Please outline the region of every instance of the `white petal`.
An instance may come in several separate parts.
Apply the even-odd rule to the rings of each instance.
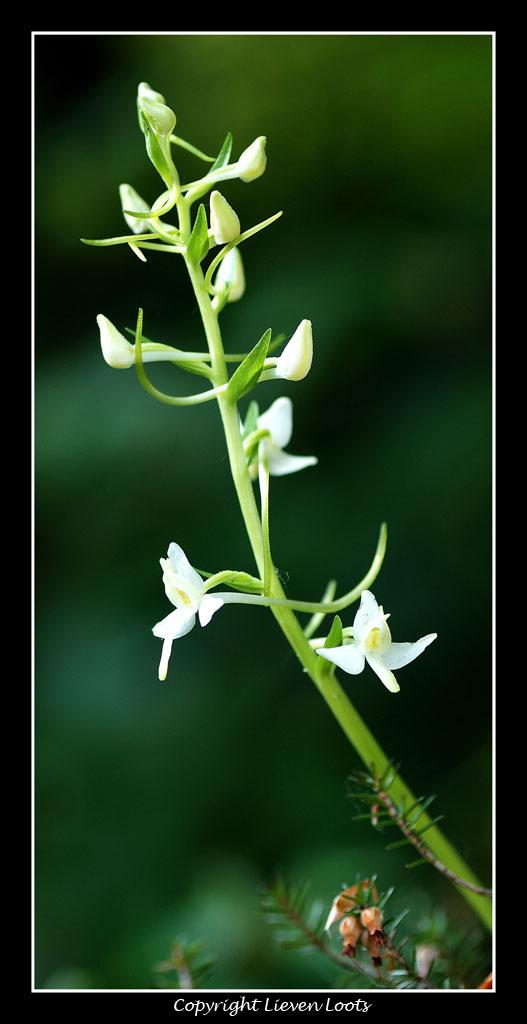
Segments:
[[[168,557],[171,565],[175,573],[179,574],[185,578],[192,586],[201,589],[203,588],[203,581],[201,577],[193,568],[190,564],[182,548],[174,542],[169,545],[168,552]]]
[[[352,641],[352,643],[334,648],[321,648],[316,650],[316,653],[333,663],[348,673],[353,675],[358,674],[363,671],[365,664],[365,657],[359,645]]]
[[[292,401],[286,396],[276,399],[265,413],[258,417],[258,428],[269,430],[273,444],[280,448],[284,448],[290,441],[292,434]]]
[[[205,594],[200,602],[199,613],[199,619],[201,626],[207,625],[217,610],[222,607],[224,603],[222,599],[216,596]]]
[[[390,692],[398,692],[400,687],[392,672],[386,666],[383,657],[373,652],[366,653],[366,659],[369,665],[378,676]]]
[[[390,669],[397,669],[408,664],[420,655],[431,642],[436,639],[437,635],[435,632],[424,637],[413,643],[392,643],[388,651],[383,656],[383,660],[386,666]]]
[[[272,444],[267,444],[266,451],[270,475],[275,476],[281,476],[296,472],[313,465],[317,464],[318,460],[316,457],[306,456],[307,457],[291,455]]]
[[[155,625],[152,630],[155,636],[160,638],[173,640],[187,634],[193,627],[195,623],[195,612],[182,609],[176,609]]]
[[[381,611],[373,594],[370,591],[366,590],[361,593],[361,603],[354,620],[353,627],[354,635],[358,642],[362,640],[371,627],[370,623],[381,615]]]
[[[168,549],[168,561],[161,558],[160,563],[163,569],[163,580],[167,596],[172,603],[178,608],[197,611],[203,590],[203,578],[193,569],[181,547],[172,541]]]

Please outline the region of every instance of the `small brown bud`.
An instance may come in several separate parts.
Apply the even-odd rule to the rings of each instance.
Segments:
[[[361,922],[371,935],[378,931],[382,931],[383,917],[381,910],[378,907],[372,906],[364,909],[361,913]]]

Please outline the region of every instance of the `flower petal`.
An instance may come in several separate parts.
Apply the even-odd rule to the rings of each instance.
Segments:
[[[153,634],[157,637],[173,640],[187,634],[193,627],[195,623],[195,612],[192,610],[180,609],[176,609],[155,625],[152,630]]]
[[[309,466],[317,464],[318,460],[315,456],[295,456],[283,451],[275,445],[266,442],[266,452],[270,476],[281,476],[296,472]]]
[[[386,687],[391,692],[398,692],[400,687],[392,672],[388,669],[385,663],[384,656],[382,657],[378,654],[374,652],[367,652],[366,659],[369,665],[378,676]]]
[[[166,678],[173,640],[182,636],[189,632],[193,627],[195,623],[195,613],[178,609],[171,613],[153,627],[153,631],[154,635],[164,640],[158,673],[158,677],[162,682]]]
[[[190,564],[182,548],[174,542],[171,542],[168,549],[168,557],[174,572],[184,577],[190,585],[201,590],[203,587],[203,582],[202,578],[193,568]]]
[[[365,657],[359,645],[352,641],[352,643],[333,648],[320,648],[316,650],[316,653],[333,663],[348,673],[353,675],[358,674],[363,671],[365,664]]]
[[[197,611],[203,590],[204,583],[200,575],[193,569],[181,547],[172,541],[168,549],[168,559],[160,559],[160,563],[163,570],[163,581],[167,597],[177,608],[187,611]]]
[[[217,610],[222,607],[224,603],[222,599],[214,595],[205,594],[200,602],[199,611],[199,619],[201,626],[207,625]]]
[[[383,661],[388,669],[397,669],[408,664],[420,655],[430,643],[437,638],[437,634],[433,633],[427,635],[416,642],[412,643],[392,643],[388,651],[383,656]]]
[[[381,612],[377,602],[373,594],[369,590],[364,590],[361,595],[361,603],[354,620],[353,627],[354,636],[360,643],[371,627],[371,622],[381,616]]]
[[[261,429],[269,430],[273,444],[280,448],[284,448],[289,442],[291,438],[293,426],[292,421],[292,400],[285,396],[279,398],[274,401],[267,411],[258,417],[258,428]]]

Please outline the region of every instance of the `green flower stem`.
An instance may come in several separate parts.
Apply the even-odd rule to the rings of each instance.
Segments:
[[[285,602],[270,605],[273,614],[306,672],[317,687],[345,734],[368,769],[374,771],[377,777],[382,776],[389,766],[389,760],[339,684],[333,673],[323,673],[318,669],[319,658],[312,649],[292,608],[286,604],[285,594],[276,573],[272,574],[269,596]],[[232,476],[246,528],[260,576],[264,578],[265,556],[261,520],[246,462],[236,403],[231,402],[225,392],[218,394],[218,403],[224,429]],[[228,378],[218,318],[210,300],[202,269],[186,260],[188,270],[199,306],[211,355],[212,381],[219,388],[227,382]],[[427,831],[427,843],[433,853],[456,875],[476,885],[481,884],[459,854],[437,826],[433,825]],[[489,900],[470,891],[457,888],[488,928],[492,928],[492,910]],[[405,801],[407,806],[414,804],[416,799],[399,775],[391,784],[390,793],[395,804]],[[420,820],[423,829],[431,820],[425,811]]]

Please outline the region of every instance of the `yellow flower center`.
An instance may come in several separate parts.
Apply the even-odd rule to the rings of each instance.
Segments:
[[[365,640],[365,648],[368,650],[375,650],[379,648],[381,643],[381,632],[379,628],[375,626],[368,634]]]

